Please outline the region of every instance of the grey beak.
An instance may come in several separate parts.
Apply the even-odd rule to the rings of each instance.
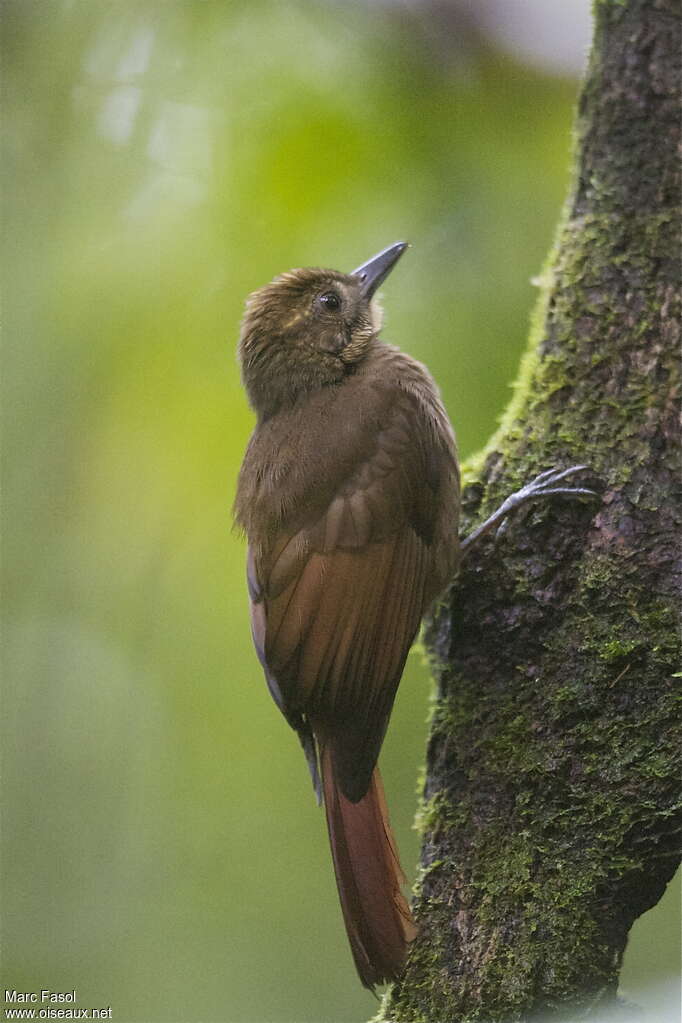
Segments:
[[[388,247],[354,270],[351,275],[361,279],[361,293],[365,298],[370,299],[386,278],[409,245],[404,242],[398,242]]]

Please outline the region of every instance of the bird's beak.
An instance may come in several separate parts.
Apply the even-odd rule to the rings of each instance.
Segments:
[[[403,253],[410,246],[404,242],[398,242],[388,247],[354,270],[351,275],[357,277],[361,280],[361,293],[365,298],[370,299],[389,274]]]

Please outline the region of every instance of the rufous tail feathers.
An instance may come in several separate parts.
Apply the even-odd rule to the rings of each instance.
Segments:
[[[335,779],[332,751],[324,748],[321,752],[321,763],[325,810],[338,890],[346,928],[357,971],[364,986],[373,989],[375,985],[396,979],[404,964],[409,943],[416,935],[417,929],[401,889],[405,881],[391,829],[379,770],[375,766],[368,791],[359,802],[354,803],[344,795]]]

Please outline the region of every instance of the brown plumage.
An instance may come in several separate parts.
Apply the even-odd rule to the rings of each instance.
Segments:
[[[433,381],[424,366],[379,339],[380,312],[372,296],[406,247],[398,243],[350,274],[306,268],[283,274],[248,299],[239,346],[244,384],[258,419],[240,473],[234,516],[248,537],[248,576],[254,643],[274,700],[302,741],[318,798],[323,796],[341,906],[358,974],[367,987],[396,978],[403,966],[408,944],[417,931],[400,888],[404,880],[393,840],[376,763],[407,654],[425,610],[457,568],[459,480],[453,434]]]

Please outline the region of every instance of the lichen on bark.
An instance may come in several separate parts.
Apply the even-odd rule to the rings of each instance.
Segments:
[[[679,699],[680,647],[678,616],[682,586],[678,549],[682,523],[679,420],[680,267],[680,8],[676,0],[599,0],[595,5],[595,40],[578,110],[574,185],[547,270],[528,348],[511,407],[484,453],[467,467],[463,511],[468,529],[484,518],[513,490],[544,468],[585,462],[602,482],[599,502],[547,502],[518,517],[500,540],[482,543],[430,620],[425,635],[438,683],[429,742],[421,819],[424,843],[415,909],[420,927],[403,980],[393,987],[378,1018],[427,1023],[528,1019],[555,1011],[588,1014],[614,1000],[627,933],[635,919],[658,901],[680,858]]]

